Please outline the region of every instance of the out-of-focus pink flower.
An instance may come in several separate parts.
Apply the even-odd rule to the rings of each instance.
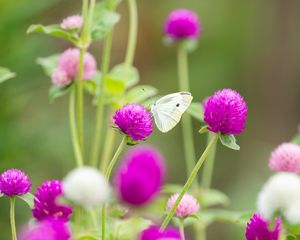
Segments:
[[[176,209],[175,215],[180,218],[182,218],[195,214],[199,211],[200,207],[197,201],[192,195],[186,194],[185,194],[181,200],[177,208]],[[170,211],[174,205],[179,195],[180,194],[176,193],[169,198],[167,205],[167,210]]]
[[[61,28],[68,30],[77,29],[81,29],[83,21],[82,17],[79,15],[73,15],[75,16],[70,16],[62,20],[61,25],[60,23]]]
[[[53,84],[59,87],[64,87],[68,85],[72,82],[72,80],[67,74],[65,71],[59,68],[56,68],[53,72],[51,77],[52,81]]]

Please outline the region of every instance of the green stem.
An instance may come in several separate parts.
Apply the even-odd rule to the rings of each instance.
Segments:
[[[181,218],[179,224],[180,238],[181,240],[185,240],[184,225],[184,220],[182,219]]]
[[[75,92],[73,88],[72,88],[70,93],[69,108],[69,114],[71,133],[72,143],[75,157],[78,168],[79,167],[83,165],[83,161],[79,143],[78,141],[78,137],[76,128],[75,111]]]
[[[203,171],[202,176],[202,184],[201,184],[203,188],[208,189],[211,187],[212,178],[214,166],[216,151],[217,144],[215,144],[212,149],[207,158],[206,162],[205,162]],[[213,137],[215,135],[211,132],[208,132],[207,141],[207,145]]]
[[[129,26],[129,33],[127,46],[127,50],[125,60],[125,66],[129,68],[129,67],[133,65],[133,63],[135,52],[137,39],[138,23],[138,17],[136,0],[128,0],[129,14],[130,19]]]
[[[192,184],[196,177],[199,170],[207,157],[213,146],[214,145],[216,144],[219,136],[218,134],[215,134],[211,141],[210,142],[207,146],[203,153],[196,164],[182,190],[177,199],[175,203],[163,222],[161,226],[161,230],[164,230],[167,226],[172,218],[178,206],[184,195],[188,190]]]
[[[98,223],[97,218],[95,211],[96,210],[90,209],[89,210],[90,214],[92,222],[93,222],[95,229],[99,228],[98,227]]]
[[[104,42],[104,49],[102,57],[102,67],[101,65],[102,80],[98,86],[97,93],[98,98],[97,105],[96,113],[95,128],[94,138],[92,150],[91,163],[93,166],[97,166],[98,158],[101,145],[101,137],[103,129],[102,122],[103,122],[104,110],[104,98],[105,98],[103,89],[104,87],[104,80],[107,74],[109,69],[110,57],[112,45],[112,40],[113,32],[111,31],[108,35]]]
[[[107,131],[106,139],[106,143],[105,147],[103,151],[103,154],[101,158],[101,162],[100,169],[102,172],[106,169],[110,158],[113,150],[116,135],[116,131],[113,129],[109,128]]]
[[[15,198],[14,196],[10,198],[10,220],[11,228],[12,240],[17,240],[16,226],[15,221]]]
[[[192,125],[192,121],[191,116],[187,114],[182,117],[182,126],[183,138],[185,158],[186,164],[187,176],[189,176],[195,165],[196,161],[195,151],[193,137]],[[183,44],[181,44],[180,46],[179,44],[177,55],[178,67],[179,85],[180,91],[189,91],[189,83],[188,64],[188,60],[187,51]],[[195,181],[195,185],[197,188],[198,181]]]
[[[105,175],[107,180],[109,181],[112,170],[116,163],[125,146],[126,146],[127,140],[127,136],[124,136],[121,142],[112,159],[106,171]],[[105,216],[106,218],[106,204],[104,204],[102,210],[102,240],[105,240],[105,235],[106,221]]]

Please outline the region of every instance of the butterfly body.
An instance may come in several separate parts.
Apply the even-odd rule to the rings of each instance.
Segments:
[[[169,131],[177,125],[180,120],[182,115],[187,109],[192,101],[193,98],[190,92],[179,92],[177,93],[173,93],[165,96],[159,99],[154,103],[151,106],[151,111],[156,124],[156,125],[160,131],[165,133]]]

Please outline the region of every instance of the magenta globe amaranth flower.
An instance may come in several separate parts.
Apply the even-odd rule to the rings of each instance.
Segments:
[[[240,134],[244,130],[247,116],[247,105],[243,97],[239,93],[234,90],[230,89],[223,89],[216,92],[211,96],[207,100],[205,104],[204,113],[204,120],[208,125],[208,129],[213,132],[224,134]]]
[[[25,173],[18,169],[9,169],[1,174],[0,177],[0,193],[1,193],[10,197],[18,195],[23,195],[29,192],[32,185],[29,178]]]
[[[41,220],[51,217],[62,219],[62,220],[67,221],[69,217],[72,213],[72,209],[68,206],[60,204],[57,201],[59,197],[63,195],[62,188],[62,182],[57,180],[53,180],[51,181],[47,181],[40,186],[37,190],[34,196],[34,207],[32,211],[33,215],[36,219]]]
[[[60,23],[61,28],[68,30],[81,29],[83,22],[83,20],[81,16],[79,15],[72,15],[74,16],[70,16],[62,20],[61,25]]]
[[[290,143],[284,143],[280,145],[271,153],[271,155],[269,161],[269,165],[270,169],[276,172],[287,172],[300,173],[300,147],[298,144]]]
[[[151,115],[149,111],[143,106],[138,104],[128,104],[116,111],[114,116],[113,117],[115,123],[121,131],[127,135],[133,140],[137,141],[141,140],[145,140],[148,136],[149,137],[153,130],[153,125]]]
[[[70,48],[65,51],[60,55],[58,64],[58,68],[65,71],[67,73],[68,77],[72,79],[76,79],[78,74],[78,69],[80,53],[79,49],[75,48]],[[97,72],[97,66],[95,58],[89,53],[87,51],[84,56],[83,80],[87,80],[91,79],[95,77]]]
[[[171,227],[166,228],[164,231],[160,231],[159,227],[154,225],[152,225],[141,233],[139,239],[140,240],[179,240],[181,239],[179,230],[175,228]]]
[[[166,35],[170,38],[174,40],[187,39],[196,39],[198,38],[201,31],[201,28],[199,20],[197,14],[190,10],[186,9],[176,9],[169,14],[165,23],[165,27],[164,30]]]
[[[21,234],[20,237],[21,240],[67,240],[71,239],[71,232],[69,227],[67,223],[59,219],[51,218],[49,218],[36,223],[32,226],[27,227]]]
[[[127,152],[123,158],[123,162],[122,163],[117,171],[115,180],[117,187],[118,194],[122,201],[128,204],[135,206],[139,206],[147,203],[153,199],[160,190],[165,178],[165,165],[164,160],[161,154],[155,149],[149,146],[142,146],[133,148]]]
[[[259,215],[258,214],[254,214],[254,216],[248,221],[245,236],[246,236],[246,240],[278,240],[279,238],[280,231],[281,225],[281,219],[276,217],[274,229],[270,229],[268,221],[264,219]]]
[[[191,215],[195,214],[199,211],[200,207],[197,201],[192,195],[186,194],[185,194],[177,207],[175,212],[175,216],[179,218],[184,218]],[[170,211],[173,207],[179,195],[180,194],[176,193],[169,198],[167,205],[167,211]]]

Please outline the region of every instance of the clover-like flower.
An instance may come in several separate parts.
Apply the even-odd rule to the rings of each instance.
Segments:
[[[0,177],[0,192],[5,195],[12,197],[18,195],[23,195],[29,192],[32,185],[29,178],[25,173],[18,169],[9,169],[1,174]]]
[[[151,114],[143,105],[135,104],[128,104],[116,111],[114,116],[113,117],[114,121],[117,126],[124,134],[128,135],[131,139],[135,141],[144,140],[148,137],[149,137],[153,130],[153,125],[152,121]]]
[[[284,143],[280,145],[271,153],[271,155],[269,159],[269,165],[270,169],[276,172],[289,172],[300,173],[300,147],[298,144],[290,143]]]
[[[230,89],[223,89],[216,92],[206,100],[204,110],[204,120],[208,125],[209,130],[217,133],[226,134],[239,134],[243,131],[245,127],[248,110],[247,105],[244,99],[239,93],[234,90]]]
[[[165,165],[164,160],[161,154],[155,149],[149,146],[141,146],[130,149],[125,155],[123,161],[116,173],[116,182],[118,194],[122,201],[128,204],[135,206],[139,206],[147,203],[155,197],[159,191],[164,181],[165,177]]]
[[[174,40],[187,39],[196,39],[198,38],[201,31],[201,27],[197,14],[190,10],[186,9],[176,9],[169,14],[165,23],[165,29],[164,29],[166,36]]]
[[[61,25],[60,23],[61,28],[68,30],[79,29],[81,29],[83,22],[83,20],[81,16],[79,15],[75,15],[67,17],[66,18],[62,20]]]
[[[52,181],[47,181],[40,186],[37,190],[34,196],[34,207],[32,210],[33,216],[38,220],[42,220],[51,217],[57,218],[66,221],[68,220],[70,215],[72,214],[72,210],[69,206],[61,204],[57,202],[58,198],[62,196],[63,195],[62,186],[62,182],[57,180],[50,180]]]
[[[192,195],[186,194],[185,194],[181,200],[175,212],[175,216],[179,218],[184,218],[191,215],[195,214],[199,211],[200,207],[197,201]],[[174,205],[179,195],[180,194],[176,193],[170,197],[167,203],[167,210],[170,211]]]
[[[280,218],[276,218],[274,227],[272,230],[269,226],[269,222],[268,221],[264,219],[258,214],[254,214],[254,216],[248,221],[245,236],[246,236],[246,240],[278,240],[279,238],[281,226],[281,220]]]
[[[65,71],[60,68],[56,68],[53,72],[51,78],[53,84],[59,87],[64,87],[68,85],[72,82],[72,80]]]

